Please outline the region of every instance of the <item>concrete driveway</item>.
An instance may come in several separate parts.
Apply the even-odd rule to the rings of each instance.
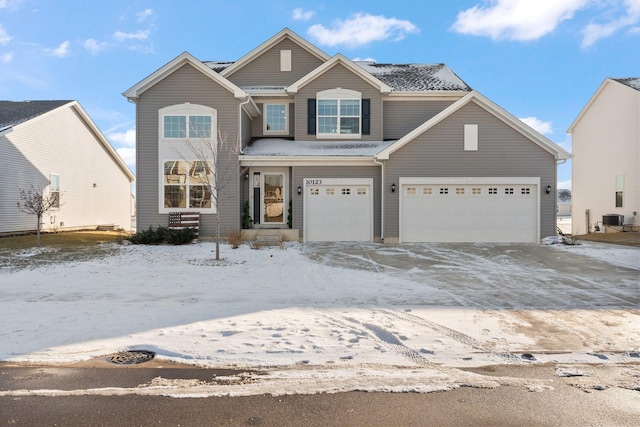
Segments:
[[[309,258],[328,265],[383,272],[437,288],[440,296],[426,301],[415,301],[418,305],[448,307],[470,307],[486,309],[636,309],[640,306],[640,273],[638,269],[617,266],[591,257],[572,252],[572,247],[561,247],[531,244],[466,244],[454,243],[390,245],[363,243],[315,243],[307,245],[305,251]],[[620,248],[636,257],[640,265],[640,248]],[[594,251],[610,249],[610,245],[589,244]]]

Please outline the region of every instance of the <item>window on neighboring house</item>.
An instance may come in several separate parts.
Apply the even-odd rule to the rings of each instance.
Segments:
[[[176,160],[174,161],[164,161],[163,188],[164,186],[164,207],[174,209],[210,209],[212,206],[211,186],[212,180],[211,162],[195,161]]]
[[[620,174],[615,176],[615,207],[623,207],[623,175]]]
[[[264,130],[265,134],[281,134],[288,135],[287,117],[288,105],[286,104],[265,104],[264,113],[265,118],[264,123]]]
[[[202,115],[165,115],[163,120],[164,138],[186,138],[188,133],[188,138],[207,138],[211,137],[211,116]]]
[[[60,208],[60,179],[59,175],[55,174],[50,174],[50,192],[51,208]]]

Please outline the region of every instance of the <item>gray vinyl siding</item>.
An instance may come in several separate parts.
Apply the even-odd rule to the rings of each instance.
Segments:
[[[242,147],[244,148],[248,145],[251,140],[252,136],[252,132],[253,120],[243,109],[241,117],[241,130],[242,128],[241,139]]]
[[[399,177],[540,177],[540,237],[555,235],[556,209],[554,192],[548,195],[543,190],[548,185],[555,189],[556,185],[556,161],[552,155],[474,103],[469,103],[451,116],[418,137],[391,155],[387,162],[384,188],[389,189],[392,183],[398,184]],[[399,236],[399,192],[386,191],[385,238],[394,238]],[[478,151],[463,151],[464,124],[478,124],[479,130]]]
[[[228,143],[225,148],[225,152],[221,153],[221,175],[228,181],[220,191],[218,211],[220,215],[221,230],[225,232],[239,228],[239,186],[238,181],[239,165],[236,155],[230,155],[228,151],[235,143],[237,136],[239,101],[235,99],[231,93],[189,65],[185,65],[143,93],[137,101],[137,218],[139,230],[158,225],[166,226],[168,222],[168,214],[159,214],[159,172],[158,168],[159,118],[158,113],[161,108],[186,102],[208,106],[216,109],[219,130]],[[211,237],[215,235],[215,214],[202,214],[201,219],[201,235]]]
[[[295,110],[295,106],[293,102],[281,101],[280,104],[284,103],[288,103],[288,119],[289,131],[287,135],[265,135],[264,130],[264,122],[265,118],[264,111],[264,103],[256,103],[256,104],[260,111],[261,115],[253,120],[252,129],[252,133],[254,138],[265,137],[288,138],[293,138],[294,136]],[[267,103],[272,104],[278,103],[276,100],[267,102]]]
[[[300,79],[322,64],[322,61],[289,39],[285,39],[266,51],[246,65],[227,77],[228,80],[240,87],[253,86],[288,86]],[[291,71],[286,72],[280,71],[280,50],[291,50],[291,57],[292,67]]]
[[[312,98],[316,98],[316,93],[320,91],[338,88],[348,89],[361,92],[363,98],[367,98],[371,100],[370,108],[371,128],[370,135],[363,135],[362,140],[378,141],[382,140],[382,98],[379,90],[340,64],[338,64],[321,75],[317,78],[301,88],[296,97],[295,116],[295,139],[311,141],[316,140],[316,135],[307,135],[307,99]]]
[[[381,203],[380,196],[381,168],[377,166],[327,166],[323,167],[311,166],[298,166],[293,168],[291,184],[293,199],[293,224],[292,228],[299,229],[301,240],[303,236],[304,225],[303,220],[303,212],[304,194],[298,195],[296,190],[298,186],[304,187],[303,179],[308,178],[373,178],[373,182],[374,234],[374,240],[379,240],[381,233]]]
[[[451,105],[455,101],[436,101],[432,100],[410,101],[391,101],[385,100],[383,104],[383,113],[384,135],[384,140],[399,139]]]

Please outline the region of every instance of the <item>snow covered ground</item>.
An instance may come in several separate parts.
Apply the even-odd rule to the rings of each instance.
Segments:
[[[203,366],[257,368],[262,372],[252,378],[238,379],[235,385],[200,385],[187,391],[180,385],[154,384],[169,395],[273,394],[329,392],[356,390],[419,391],[444,390],[462,386],[492,387],[515,380],[486,377],[457,369],[488,364],[561,363],[611,363],[640,362],[640,287],[640,249],[590,243],[579,246],[498,245],[307,245],[289,242],[285,248],[272,247],[255,250],[246,245],[234,250],[223,244],[221,262],[214,261],[214,244],[203,242],[185,246],[116,246],[114,254],[98,259],[28,268],[3,268],[0,272],[0,361],[43,363],[70,363],[102,357],[121,351],[139,349],[155,351],[159,359]],[[531,381],[526,387],[539,391],[552,386]],[[12,255],[22,259],[36,255],[37,249]],[[640,370],[637,365],[628,372],[638,382]]]

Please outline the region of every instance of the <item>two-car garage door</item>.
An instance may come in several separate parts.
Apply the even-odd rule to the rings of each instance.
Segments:
[[[417,178],[400,178],[400,242],[538,242],[539,217],[539,198],[538,194],[539,182],[538,178],[455,178],[439,179]]]

